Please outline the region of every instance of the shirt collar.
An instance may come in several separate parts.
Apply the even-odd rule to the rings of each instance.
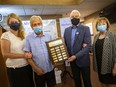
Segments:
[[[77,29],[77,28],[80,24],[80,23],[74,28],[73,26],[71,27],[72,29]]]
[[[38,37],[39,37],[34,31],[33,34],[35,38]],[[46,35],[44,34],[43,34],[42,37]]]

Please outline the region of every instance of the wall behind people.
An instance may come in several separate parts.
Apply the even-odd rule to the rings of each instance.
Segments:
[[[95,20],[98,16],[99,12],[97,12],[95,13],[90,15],[86,17],[85,18],[84,24],[92,23],[93,32],[93,36],[90,38],[92,38],[92,42],[93,44],[93,40],[94,36],[97,32],[94,26],[95,22]]]
[[[84,17],[84,21],[83,24],[85,25],[89,23],[92,23],[93,32],[93,36],[91,36],[92,40],[92,44],[93,42],[93,38],[94,36],[97,32],[94,25],[96,20],[97,17],[98,19],[100,11],[98,11],[86,17]],[[112,23],[114,24],[111,24],[110,30],[113,32],[116,32],[116,23]],[[70,13],[64,13],[66,14],[62,14],[62,17],[69,17]]]
[[[57,25],[57,27],[58,37],[62,36],[61,35],[60,30],[59,18],[62,18],[62,15],[43,15],[41,16],[43,20],[46,19],[56,19]],[[32,15],[28,16],[20,16],[22,20],[22,21],[27,20],[29,20],[31,16]],[[8,30],[8,27],[6,23],[6,18],[5,16],[3,21],[2,24],[6,30],[7,28]]]
[[[111,24],[111,31],[116,33],[116,23],[112,23],[114,24]]]
[[[101,12],[99,11],[97,12],[96,12],[84,18],[85,19],[84,24],[91,23],[92,23],[94,35],[97,33],[97,32],[94,25],[95,25],[96,18],[100,17],[99,16],[99,12]],[[116,23],[112,23],[114,24],[111,24],[110,29],[112,32],[116,33]],[[93,41],[93,35],[92,37],[92,43]]]
[[[58,38],[59,37],[61,37],[61,33],[60,28],[59,18],[65,17],[69,17],[69,13],[64,13],[66,14],[58,15],[45,15],[41,16],[43,20],[44,19],[56,19],[57,25]],[[93,30],[94,36],[97,32],[94,27],[95,20],[98,16],[99,18],[99,13],[101,11],[96,12],[84,18],[84,20],[83,24],[85,24],[92,23],[93,25]],[[111,31],[116,32],[115,26],[116,28],[116,23],[112,23],[114,24],[111,24]],[[4,19],[2,23],[2,24],[6,30],[7,29],[9,28],[5,26],[7,26],[6,23],[6,17],[4,17]],[[30,20],[28,19],[32,16],[21,16],[21,19],[24,20]],[[92,37],[92,43],[93,41],[93,35]]]

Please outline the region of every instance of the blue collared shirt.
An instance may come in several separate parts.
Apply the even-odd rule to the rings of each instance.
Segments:
[[[46,42],[51,40],[51,36],[47,34],[45,34],[41,37],[37,36],[34,32],[32,33],[26,37],[25,42],[24,51],[27,51],[32,52],[33,57],[32,57],[36,65],[44,70],[45,73],[49,72],[53,70],[53,66],[49,58],[48,50],[47,49]]]
[[[77,27],[73,28],[72,26],[71,37],[71,53],[73,53],[73,48],[75,37],[75,35],[77,31]]]

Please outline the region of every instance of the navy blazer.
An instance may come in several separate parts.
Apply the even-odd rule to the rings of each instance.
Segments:
[[[64,36],[65,43],[67,47],[68,52],[70,56],[75,55],[77,57],[76,60],[72,61],[74,62],[78,65],[77,66],[81,67],[85,67],[90,65],[90,58],[89,53],[91,45],[91,37],[89,27],[85,26],[79,24],[79,26],[77,26],[77,32],[76,32],[74,41],[73,50],[73,52],[75,53],[71,54],[71,33],[72,27],[71,26],[65,29]],[[83,47],[84,42],[85,43],[87,44],[87,47]]]

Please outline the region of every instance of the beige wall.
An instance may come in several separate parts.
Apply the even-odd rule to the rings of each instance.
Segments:
[[[84,24],[92,23],[93,34],[94,34],[92,37],[91,35],[92,42],[93,44],[93,39],[95,34],[97,33],[96,29],[94,27],[95,21],[98,16],[99,11],[98,13],[97,11],[96,13],[94,13],[84,18],[85,19]]]
[[[99,12],[97,12],[95,13],[90,15],[86,17],[85,16],[85,20],[84,24],[92,22],[93,24],[93,29],[95,35],[96,33],[96,31],[94,27],[95,22],[97,17],[99,17]],[[112,23],[114,24],[111,24],[110,30],[113,32],[116,32],[116,23]]]
[[[110,28],[112,32],[116,33],[116,23],[112,23],[114,24],[111,24]]]
[[[97,13],[94,13],[84,18],[85,19],[84,24],[91,23],[92,23],[93,27],[93,31],[94,35],[98,32],[96,30],[95,27],[96,18],[100,17],[99,16],[99,12],[95,12]],[[116,33],[116,23],[112,23],[114,24],[111,24],[110,30],[115,33]],[[93,38],[94,36],[92,36],[92,41],[93,43]]]

